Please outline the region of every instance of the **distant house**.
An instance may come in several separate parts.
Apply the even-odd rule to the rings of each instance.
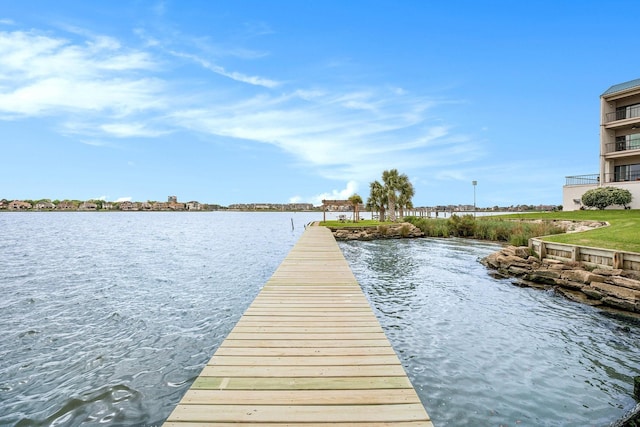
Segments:
[[[195,201],[191,201],[186,203],[186,210],[191,211],[197,211],[201,210],[201,205],[199,202]]]
[[[76,206],[73,202],[66,200],[63,201],[59,202],[56,207],[56,210],[67,211],[73,210],[77,210]]]
[[[345,212],[352,211],[353,207],[352,203],[348,200],[322,200],[323,210],[332,212]]]
[[[82,203],[81,203],[78,208],[78,210],[83,211],[95,211],[98,209],[98,205],[96,203],[87,201]]]
[[[168,210],[169,208],[169,203],[163,202],[155,202],[153,205],[153,210],[159,211]]]
[[[173,203],[177,203],[177,196],[168,196],[168,202],[169,204]]]
[[[40,202],[35,204],[34,209],[39,210],[51,210],[56,209],[56,206],[51,202]]]
[[[138,204],[130,201],[125,201],[120,203],[120,210],[123,211],[137,211],[138,209]]]
[[[631,209],[640,209],[640,78],[632,81],[613,85],[600,96],[600,170],[598,174],[571,176],[567,176],[565,185],[563,189],[563,210],[571,211],[582,208],[581,197],[588,190],[603,186],[608,186],[630,190],[632,195]]]
[[[309,203],[293,203],[288,205],[287,204],[287,209],[295,211],[310,211],[314,209],[314,208],[313,204]]]
[[[15,201],[10,202],[8,206],[9,211],[10,210],[28,210],[32,208],[31,204],[27,202],[17,200],[13,200]]]
[[[172,203],[168,203],[168,207],[170,210],[177,211],[184,211],[185,209],[185,205],[184,203],[170,202]]]
[[[142,202],[139,206],[139,210],[145,211],[149,211],[153,210],[153,205],[150,203],[146,202]]]

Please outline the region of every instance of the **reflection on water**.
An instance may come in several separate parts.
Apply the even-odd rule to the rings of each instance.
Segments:
[[[606,426],[633,407],[633,376],[640,375],[640,324],[633,320],[621,318],[567,300],[550,291],[516,287],[508,281],[492,278],[477,259],[498,249],[497,245],[460,239],[418,239],[408,240],[340,243],[341,248],[370,301],[436,426]]]

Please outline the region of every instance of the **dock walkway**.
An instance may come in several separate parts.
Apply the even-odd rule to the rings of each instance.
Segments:
[[[206,366],[166,421],[164,427],[227,426],[325,426],[339,424],[346,426],[433,426],[426,412],[330,231],[323,227],[312,226],[307,229]]]

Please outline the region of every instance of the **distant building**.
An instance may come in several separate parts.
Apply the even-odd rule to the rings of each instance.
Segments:
[[[18,200],[13,200],[15,201],[10,202],[8,206],[9,211],[10,210],[28,210],[32,208],[32,206],[30,203]]]
[[[201,205],[199,202],[195,201],[191,201],[187,203],[186,204],[186,209],[190,211],[198,211],[202,209]]]
[[[139,209],[138,204],[134,202],[129,201],[125,201],[120,203],[120,210],[123,211],[138,211]]]
[[[168,202],[169,204],[173,203],[177,203],[177,196],[168,196]]]
[[[52,202],[48,202],[44,201],[46,202],[40,202],[35,204],[34,209],[39,210],[52,210],[56,208],[56,207]]]
[[[73,202],[66,200],[59,202],[56,207],[56,210],[68,211],[69,210],[76,210],[77,208],[76,206]]]
[[[88,202],[84,202],[79,205],[78,210],[85,211],[96,211],[98,207],[99,206],[95,203],[86,201]]]
[[[613,85],[600,96],[600,170],[598,174],[574,176],[567,176],[565,185],[563,189],[563,210],[570,211],[582,208],[581,197],[588,190],[603,186],[610,186],[629,190],[632,195],[631,208],[640,209],[640,78],[632,81]]]

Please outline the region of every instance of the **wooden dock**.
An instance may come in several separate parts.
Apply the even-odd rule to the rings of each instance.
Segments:
[[[314,226],[307,228],[295,246],[270,279],[165,422],[164,427],[227,426],[326,426],[340,424],[347,426],[433,426],[426,412],[332,235],[327,228]]]

